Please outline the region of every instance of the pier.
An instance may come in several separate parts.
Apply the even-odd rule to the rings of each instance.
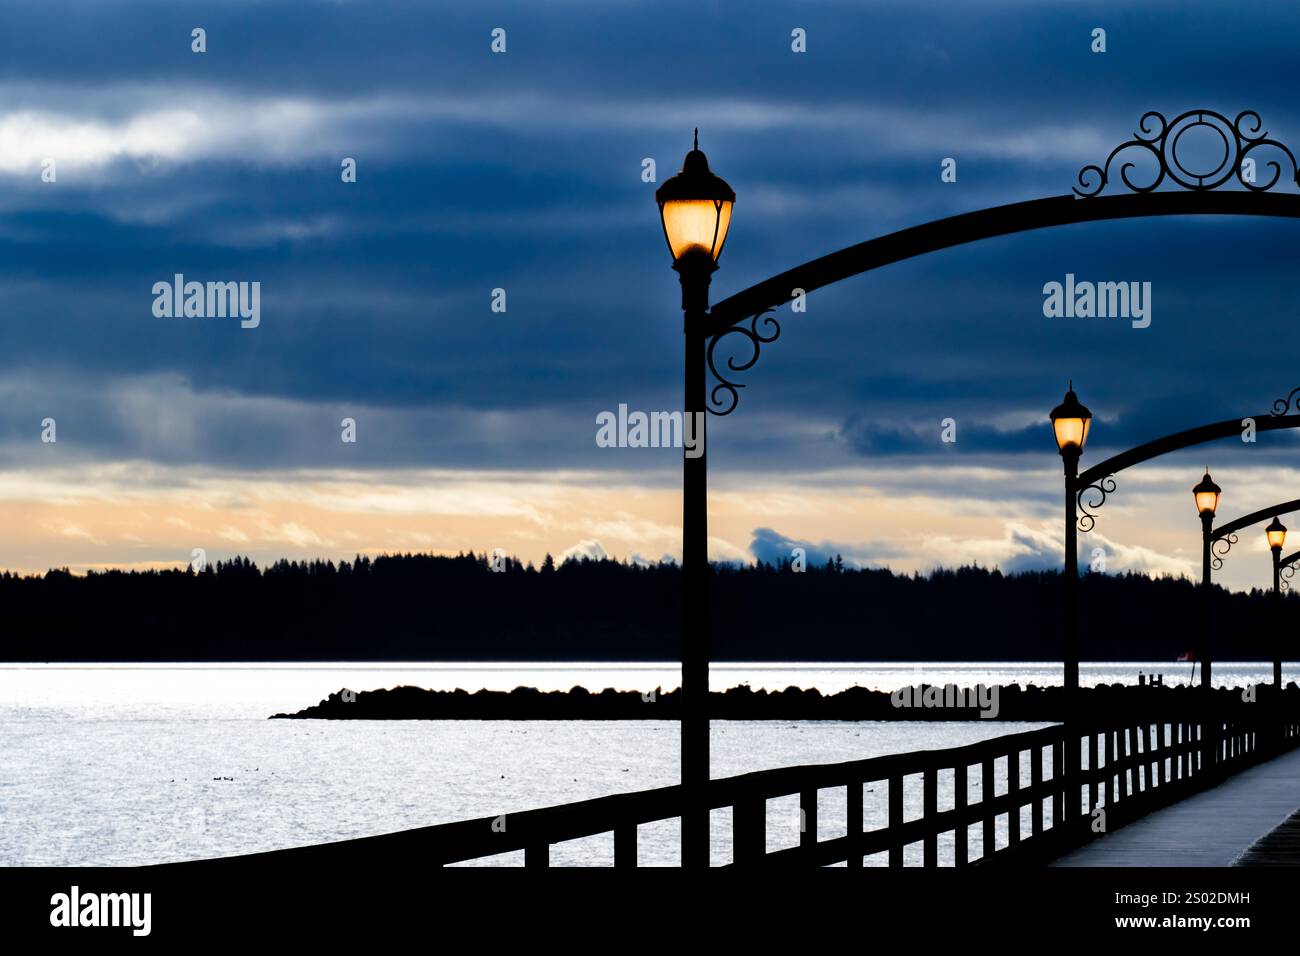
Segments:
[[[1098,867],[1217,867],[1239,865],[1273,865],[1300,864],[1300,845],[1286,845],[1285,835],[1298,832],[1294,823],[1287,825],[1300,807],[1300,750],[1294,750],[1234,775],[1218,785],[1151,814],[1061,857],[1052,865]]]

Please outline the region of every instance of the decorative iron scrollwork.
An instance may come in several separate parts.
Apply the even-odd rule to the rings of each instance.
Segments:
[[[1288,582],[1296,572],[1296,565],[1290,564],[1281,568],[1279,586],[1280,591],[1284,592],[1290,589]]]
[[[1287,397],[1275,400],[1272,407],[1272,416],[1277,417],[1287,414],[1294,404],[1297,413],[1300,413],[1300,387],[1292,390]]]
[[[761,346],[775,341],[781,333],[781,326],[773,313],[776,307],[770,307],[750,317],[748,328],[743,324],[744,320],[717,333],[709,340],[706,353],[708,367],[717,382],[711,391],[707,410],[717,416],[729,415],[738,406],[739,390],[745,384],[732,380],[728,375],[747,371],[756,364],[761,350]],[[738,361],[734,354],[727,357],[725,366],[728,376],[720,372],[715,360],[715,349],[720,341],[732,334],[738,334],[747,341],[748,357]]]
[[[1128,189],[1137,193],[1152,192],[1168,178],[1184,189],[1196,191],[1214,190],[1234,178],[1249,191],[1262,192],[1272,189],[1282,178],[1285,162],[1290,164],[1289,179],[1300,186],[1300,171],[1295,156],[1284,144],[1269,138],[1256,111],[1242,111],[1233,121],[1213,110],[1186,111],[1168,122],[1160,112],[1150,111],[1143,115],[1134,138],[1121,144],[1112,151],[1103,165],[1086,165],[1079,172],[1074,192],[1081,197],[1092,197],[1101,193],[1111,180],[1111,164],[1119,154],[1134,150],[1153,159],[1158,169],[1151,181],[1145,185],[1132,181],[1130,174],[1137,164],[1129,157],[1119,165],[1119,177]],[[1223,156],[1212,169],[1194,172],[1179,154],[1180,141],[1187,132],[1204,127],[1219,136]],[[1264,165],[1272,171],[1271,177],[1261,183],[1242,169],[1256,150],[1277,151]]]
[[[1077,490],[1076,501],[1079,513],[1077,520],[1078,530],[1084,533],[1090,532],[1095,526],[1095,513],[1106,502],[1108,495],[1116,491],[1116,482],[1113,475],[1109,475]],[[1090,491],[1095,493],[1094,499],[1085,503],[1084,496]]]
[[[1231,549],[1238,541],[1238,535],[1233,532],[1224,537],[1212,539],[1211,548],[1212,555],[1211,564],[1212,569],[1216,571],[1223,567],[1223,560]]]

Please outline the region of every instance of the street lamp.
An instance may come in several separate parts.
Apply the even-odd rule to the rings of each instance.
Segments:
[[[1212,479],[1207,467],[1203,478],[1192,490],[1196,507],[1202,524],[1203,538],[1202,610],[1201,619],[1202,631],[1200,653],[1202,676],[1202,686],[1208,690],[1211,686],[1212,664],[1210,658],[1210,617],[1212,608],[1211,595],[1211,572],[1213,533],[1213,522],[1222,490]]]
[[[1073,455],[1076,460],[1082,452],[1090,430],[1091,416],[1090,410],[1079,402],[1071,382],[1063,402],[1054,409],[1050,415],[1058,448],[1063,457]]]
[[[695,129],[694,149],[686,154],[681,171],[663,183],[655,193],[665,237],[674,261],[674,269],[680,273],[683,290],[683,310],[707,310],[707,288],[728,233],[735,194],[729,185],[710,171],[706,155],[698,148],[698,129]]]
[[[1063,462],[1066,506],[1064,588],[1063,600],[1064,624],[1063,657],[1067,710],[1072,711],[1078,687],[1077,595],[1078,585],[1077,552],[1077,488],[1078,464],[1090,430],[1091,412],[1080,403],[1070,381],[1064,401],[1050,413],[1055,439]]]
[[[1269,546],[1272,553],[1274,608],[1277,612],[1277,603],[1280,599],[1280,578],[1281,556],[1288,530],[1275,515],[1273,520],[1265,529]],[[1274,650],[1273,675],[1274,688],[1281,689],[1281,647],[1280,628],[1274,626],[1273,631]]]
[[[1207,469],[1201,481],[1192,489],[1198,513],[1204,522],[1207,518],[1212,522],[1222,490],[1212,479]]]
[[[655,193],[664,234],[681,281],[685,339],[684,428],[694,425],[695,448],[683,450],[683,614],[681,636],[681,774],[683,797],[681,864],[685,867],[709,866],[709,809],[705,798],[709,774],[709,696],[707,502],[707,458],[705,441],[706,327],[708,316],[708,289],[729,228],[735,193],[728,184],[710,171],[705,154],[698,149],[698,128],[692,150],[686,154],[681,171],[663,183]]]

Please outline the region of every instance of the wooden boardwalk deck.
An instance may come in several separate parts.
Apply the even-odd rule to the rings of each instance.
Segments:
[[[1241,865],[1300,865],[1300,855],[1287,864],[1279,836],[1274,835],[1300,808],[1300,749],[1234,775],[1220,785],[1151,814],[1056,860],[1052,866],[1105,867],[1213,867]]]

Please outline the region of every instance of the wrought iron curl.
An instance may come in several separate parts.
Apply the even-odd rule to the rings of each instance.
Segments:
[[[717,416],[729,415],[738,406],[739,389],[745,387],[743,383],[734,380],[727,375],[747,371],[756,364],[763,345],[776,341],[781,332],[781,327],[774,313],[776,306],[764,309],[750,317],[748,327],[743,324],[744,320],[713,335],[709,341],[706,352],[707,366],[717,382],[710,392],[708,411]],[[715,359],[715,350],[719,342],[729,335],[739,335],[747,341],[748,357],[737,362],[737,354],[728,355],[725,364],[726,374],[720,371]]]
[[[1116,490],[1116,482],[1113,475],[1108,475],[1095,482],[1078,489],[1076,493],[1076,503],[1079,514],[1076,524],[1079,531],[1085,533],[1091,532],[1095,526],[1096,517],[1095,512],[1102,507],[1110,494]],[[1093,500],[1085,501],[1084,497],[1088,492],[1093,492]]]
[[[1243,111],[1231,120],[1214,110],[1190,110],[1168,120],[1159,112],[1149,111],[1143,115],[1133,138],[1118,145],[1102,164],[1088,164],[1079,171],[1074,194],[1086,198],[1100,194],[1112,180],[1111,168],[1117,157],[1127,154],[1118,167],[1119,178],[1128,189],[1139,194],[1153,191],[1168,179],[1185,189],[1199,191],[1216,189],[1234,178],[1240,185],[1253,192],[1265,192],[1277,185],[1286,171],[1291,182],[1300,185],[1300,168],[1292,151],[1279,141],[1270,138],[1258,113],[1252,110]],[[1208,129],[1219,137],[1224,156],[1211,170],[1195,172],[1178,150],[1183,136],[1193,129]],[[1263,182],[1247,179],[1243,164],[1257,150],[1277,151],[1278,155],[1263,164],[1273,173]],[[1129,174],[1138,164],[1131,158],[1133,149],[1154,159],[1156,168],[1150,183],[1135,183]]]
[[[1284,592],[1290,589],[1288,582],[1296,573],[1296,565],[1291,564],[1281,567],[1279,587],[1280,591]]]
[[[1287,414],[1294,403],[1297,412],[1300,413],[1300,387],[1294,389],[1284,398],[1280,398],[1274,401],[1272,408],[1272,416],[1277,417]]]
[[[1211,550],[1212,554],[1211,565],[1213,570],[1218,571],[1223,567],[1224,559],[1231,549],[1239,541],[1237,533],[1231,533],[1225,537],[1212,539]]]

